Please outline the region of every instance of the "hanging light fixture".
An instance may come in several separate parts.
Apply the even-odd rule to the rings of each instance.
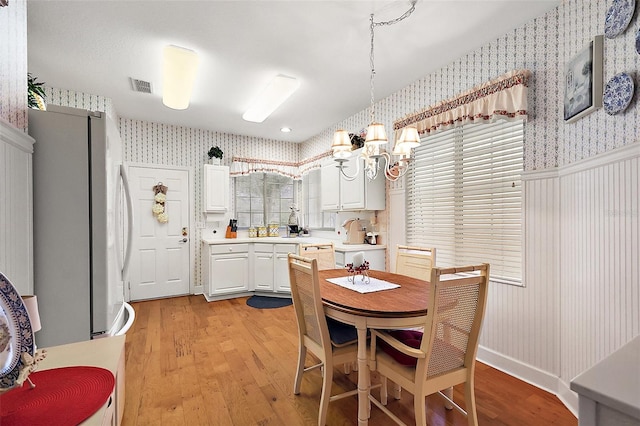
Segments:
[[[375,75],[374,46],[374,28],[380,26],[393,25],[410,16],[415,9],[416,0],[412,0],[410,9],[398,18],[388,21],[374,22],[374,14],[370,14],[370,123],[368,127],[363,150],[361,156],[365,163],[364,171],[371,181],[377,177],[380,164],[380,159],[384,159],[384,175],[388,180],[395,181],[406,174],[411,156],[411,149],[417,147],[421,141],[416,127],[408,127],[403,130],[390,155],[386,152],[380,152],[380,146],[388,143],[386,132],[383,124],[375,121],[374,79]],[[354,180],[359,172],[359,162],[354,175],[346,175],[344,165],[351,153],[351,145],[348,132],[344,130],[337,130],[334,134],[332,146],[333,156],[342,174],[346,180]],[[396,158],[392,159],[391,154]]]

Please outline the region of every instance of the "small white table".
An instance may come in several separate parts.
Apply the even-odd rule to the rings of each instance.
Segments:
[[[120,425],[124,411],[125,381],[125,335],[120,335],[81,342],[45,348],[47,354],[45,359],[39,363],[36,371],[42,371],[57,368],[75,366],[90,366],[103,368],[112,372],[115,377],[115,387],[108,401],[93,415],[82,423],[82,426],[105,425]]]
[[[640,425],[640,335],[628,343],[589,369],[579,375],[571,381],[570,388],[579,394],[579,426],[636,425]]]

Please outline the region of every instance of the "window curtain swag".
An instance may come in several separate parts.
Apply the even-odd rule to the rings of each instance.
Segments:
[[[527,119],[527,106],[528,84],[532,73],[528,70],[514,70],[465,92],[455,97],[444,101],[394,122],[394,129],[398,138],[403,128],[413,125],[417,127],[419,134],[426,135],[470,123],[493,122],[499,119],[505,119],[509,121]]]
[[[299,162],[292,162],[252,158],[233,157],[230,170],[230,176],[233,177],[248,175],[252,173],[274,173],[297,180],[302,179],[302,176],[312,170],[321,166],[321,161],[326,157],[331,155],[331,151],[329,151]]]

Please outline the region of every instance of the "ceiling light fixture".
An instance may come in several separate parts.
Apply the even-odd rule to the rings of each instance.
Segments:
[[[293,130],[289,127],[283,127],[279,130],[284,133],[288,133],[292,131]]]
[[[270,81],[270,82],[261,93],[254,101],[250,108],[243,114],[242,118],[247,121],[261,123],[269,116],[297,90],[301,83],[294,78],[280,74]]]
[[[375,74],[374,51],[374,28],[378,26],[385,26],[395,24],[410,16],[415,9],[416,0],[412,0],[410,9],[398,18],[389,21],[375,22],[373,13],[370,17],[370,124],[367,129],[364,147],[361,154],[365,164],[364,172],[371,181],[377,177],[381,157],[384,161],[384,175],[388,180],[395,181],[406,174],[411,156],[411,149],[420,144],[420,140],[416,127],[405,128],[393,149],[392,155],[398,158],[394,162],[387,152],[380,152],[380,146],[388,143],[385,129],[383,124],[376,122],[375,115],[374,80]],[[351,144],[348,132],[344,130],[337,130],[334,135],[332,146],[333,156],[343,176],[348,180],[354,180],[359,172],[359,163],[358,161],[355,174],[351,176],[347,175],[344,170],[344,165],[351,153]]]
[[[163,50],[163,104],[170,108],[178,110],[185,110],[189,105],[191,96],[195,80],[198,63],[198,55],[192,50],[173,45],[168,45]]]

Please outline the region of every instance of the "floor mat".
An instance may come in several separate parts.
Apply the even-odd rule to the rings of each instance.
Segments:
[[[247,299],[246,305],[260,309],[266,309],[277,308],[291,305],[292,303],[291,298],[272,297],[262,296],[256,296],[254,295]]]

